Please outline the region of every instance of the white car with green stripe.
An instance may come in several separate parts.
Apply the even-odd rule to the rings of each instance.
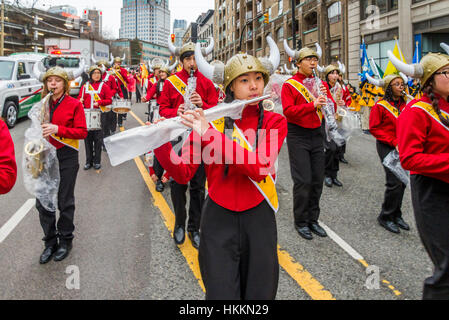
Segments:
[[[32,71],[34,64],[48,55],[31,53],[29,54],[14,54],[6,57],[0,55],[0,114],[5,120],[10,129],[15,125],[18,119],[26,116],[33,105],[41,99],[42,83],[35,78]]]

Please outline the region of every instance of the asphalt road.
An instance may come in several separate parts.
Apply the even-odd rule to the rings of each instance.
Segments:
[[[171,203],[168,185],[160,198],[138,166],[139,160],[127,162],[116,167],[111,167],[106,153],[103,153],[102,169],[97,172],[92,169],[84,172],[85,150],[81,142],[80,165],[75,191],[76,201],[74,247],[68,258],[60,262],[51,261],[41,266],[38,261],[43,248],[42,233],[36,208],[32,207],[0,244],[0,299],[205,299],[201,282],[195,274],[196,253],[188,241],[180,248],[173,243],[169,223]],[[283,300],[338,299],[388,300],[421,299],[423,280],[432,273],[432,265],[419,239],[414,221],[409,188],[405,194],[403,204],[403,218],[411,225],[411,230],[398,235],[390,233],[379,226],[376,220],[383,199],[385,176],[375,149],[375,138],[363,134],[352,138],[348,143],[346,157],[349,165],[341,164],[339,177],[344,187],[323,188],[320,221],[333,231],[332,237],[304,240],[293,230],[292,187],[286,143],[280,153],[277,186],[281,207],[277,215],[278,241],[282,258],[277,299]],[[10,131],[14,141],[19,171],[18,179],[11,193],[0,196],[0,229],[32,197],[24,188],[21,168],[24,131],[29,127],[29,120],[22,120]],[[138,104],[133,107],[134,114],[144,122],[146,104]],[[129,115],[124,127],[129,128],[141,125],[133,116]]]

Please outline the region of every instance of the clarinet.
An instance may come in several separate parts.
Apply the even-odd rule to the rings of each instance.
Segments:
[[[197,78],[193,76],[195,71],[192,68],[190,71],[190,76],[188,80],[187,85],[186,92],[184,96],[184,107],[186,111],[195,109],[196,107],[190,100],[192,93],[196,90]]]
[[[335,130],[338,128],[334,115],[334,109],[332,104],[327,101],[326,105],[323,106],[322,109],[324,116],[325,116],[326,124],[329,128],[330,131]],[[315,80],[315,84],[318,94],[318,96],[322,96],[327,97],[327,95],[326,94],[322,92],[320,87],[321,81],[318,76],[315,69],[313,69],[313,75]]]

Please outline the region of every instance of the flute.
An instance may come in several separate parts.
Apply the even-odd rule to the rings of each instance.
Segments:
[[[408,98],[408,99],[412,100],[416,99],[414,97],[408,94],[407,94],[405,90],[404,91],[403,89],[402,94]]]

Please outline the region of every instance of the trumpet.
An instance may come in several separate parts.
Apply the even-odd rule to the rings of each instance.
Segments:
[[[403,89],[402,94],[408,98],[408,99],[412,100],[416,99],[414,97],[408,94],[407,94],[405,90],[404,91]]]
[[[44,169],[44,139],[41,135],[32,140],[26,144],[24,149],[25,155],[25,166],[27,170],[32,174],[33,179],[37,179],[41,174]],[[49,103],[51,96],[55,93],[51,90],[48,95],[42,99],[42,105],[41,110],[39,116],[39,120],[41,125],[49,121]]]

